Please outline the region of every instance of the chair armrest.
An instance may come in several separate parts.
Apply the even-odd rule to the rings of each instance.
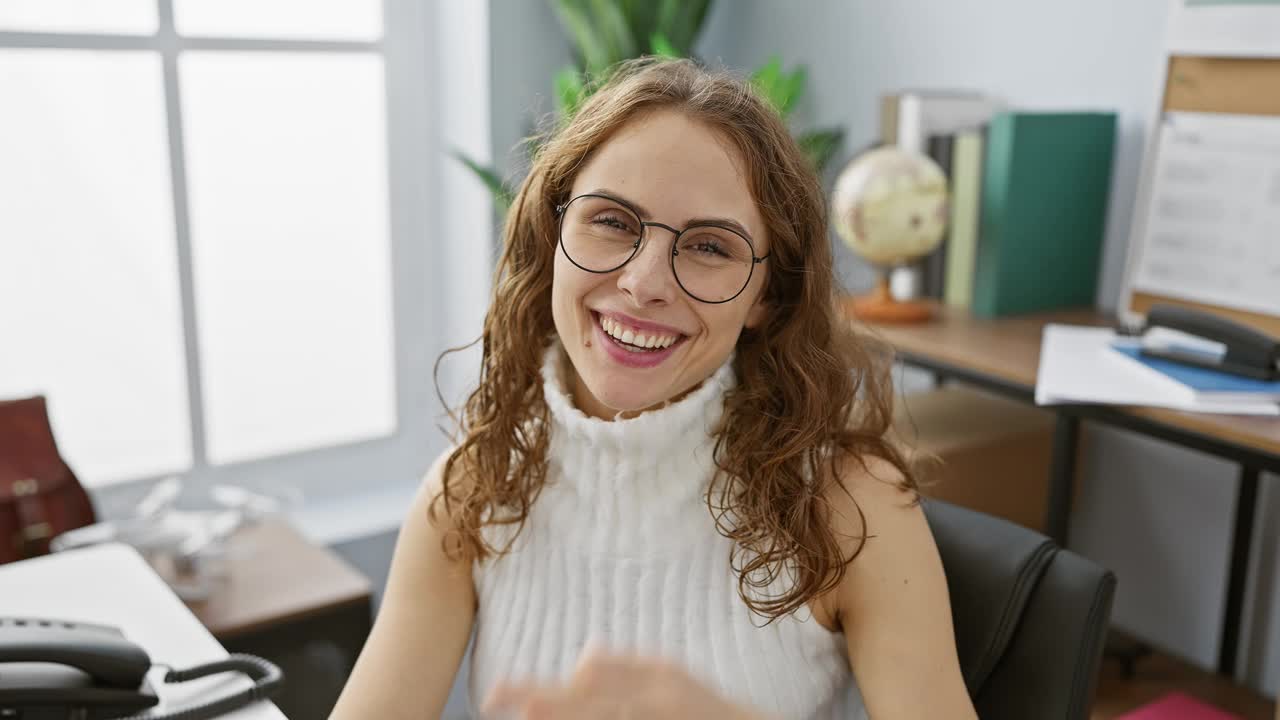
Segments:
[[[1088,718],[1102,658],[1117,580],[1113,573],[1070,551],[1059,550],[1041,578],[1006,651],[974,701],[982,718],[1061,718],[1065,720],[1084,720]]]
[[[1005,520],[940,501],[925,499],[924,509],[939,550],[948,582],[958,654],[966,684],[971,696],[976,698],[1008,647],[1034,591],[1058,550],[1047,537]]]

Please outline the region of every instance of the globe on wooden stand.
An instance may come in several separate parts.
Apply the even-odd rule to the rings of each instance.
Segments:
[[[940,167],[928,157],[887,146],[870,150],[855,157],[839,174],[832,195],[833,222],[837,233],[853,251],[878,268],[880,276],[877,288],[869,294],[846,300],[847,309],[863,321],[875,323],[914,323],[928,321],[935,312],[935,302],[920,299],[900,300],[894,298],[890,288],[889,273],[895,267],[906,265],[937,250],[946,229],[948,214],[948,190],[946,177]]]

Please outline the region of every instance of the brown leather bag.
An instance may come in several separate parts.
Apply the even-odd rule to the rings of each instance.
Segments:
[[[62,532],[93,523],[95,514],[88,495],[57,449],[43,396],[0,402],[0,564],[47,553],[50,539]]]

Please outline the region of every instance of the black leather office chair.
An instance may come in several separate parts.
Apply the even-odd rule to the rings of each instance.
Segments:
[[[1057,547],[1047,537],[1001,519],[935,500],[925,500],[924,509],[939,549],[948,581],[960,663],[971,698],[982,720],[1087,719],[1102,656],[1116,582],[1114,574],[1071,552]]]

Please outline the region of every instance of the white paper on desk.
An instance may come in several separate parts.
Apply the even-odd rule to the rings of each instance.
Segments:
[[[1280,188],[1280,118],[1223,114],[1167,112],[1159,128],[1158,146],[1133,286],[1137,290],[1272,315],[1280,308]]]
[[[1173,381],[1136,370],[1126,358],[1109,349],[1116,333],[1109,328],[1049,324],[1044,328],[1035,392],[1036,405],[1091,403],[1161,407],[1196,412],[1280,416],[1280,405],[1268,402],[1246,403],[1199,403],[1182,398],[1169,384]]]

